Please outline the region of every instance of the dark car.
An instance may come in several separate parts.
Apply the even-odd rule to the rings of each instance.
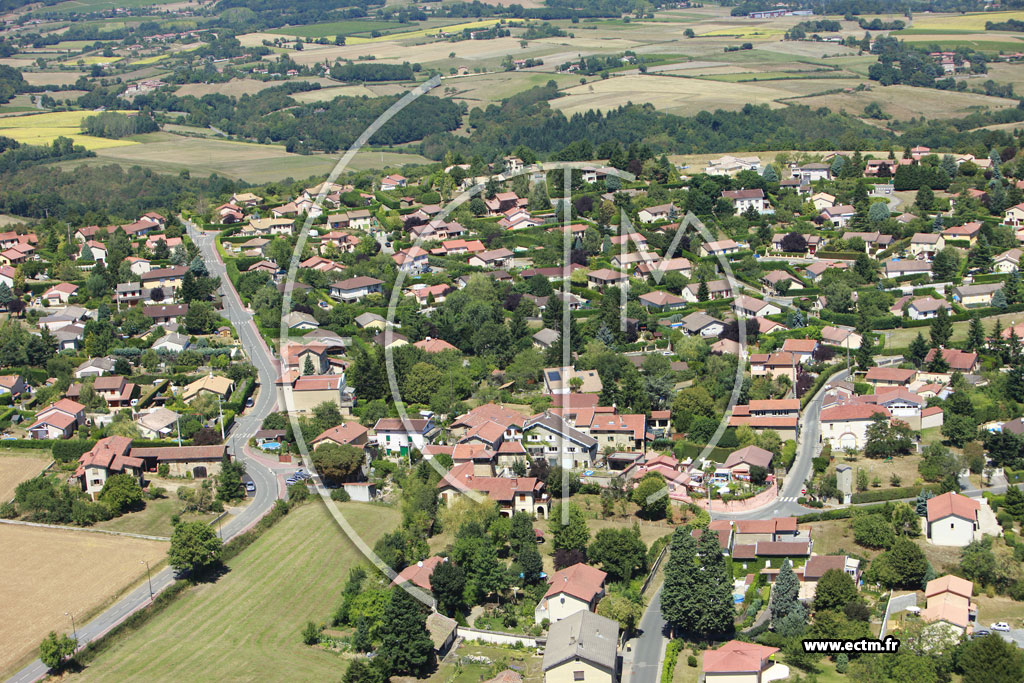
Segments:
[[[991,635],[990,631],[986,629],[978,629],[973,632],[971,638],[980,638],[985,637]]]

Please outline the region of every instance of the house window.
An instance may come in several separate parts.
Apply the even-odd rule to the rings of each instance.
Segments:
[[[573,674],[573,680],[576,681],[582,681],[584,680],[585,672],[583,671],[574,671]]]

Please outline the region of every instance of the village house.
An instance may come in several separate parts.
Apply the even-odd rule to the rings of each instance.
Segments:
[[[154,289],[158,288],[165,292],[176,292],[181,286],[183,277],[187,271],[186,266],[172,266],[164,268],[154,269],[140,276],[140,281],[144,289]]]
[[[78,427],[85,424],[85,406],[68,398],[64,398],[37,412],[35,423],[30,426],[27,431],[32,439],[69,439]]]
[[[234,381],[227,377],[217,376],[208,374],[187,385],[182,391],[182,400],[188,402],[204,393],[211,394],[227,401],[235,387]]]
[[[722,192],[722,198],[730,201],[734,208],[734,212],[737,216],[742,215],[751,209],[759,214],[768,214],[775,213],[763,190],[759,188],[754,189],[728,190]]]
[[[781,313],[781,308],[775,304],[743,294],[736,297],[733,302],[733,309],[741,315],[750,318],[760,316],[767,316]]]
[[[700,248],[700,256],[704,257],[713,256],[723,256],[737,253],[742,247],[732,239],[725,239],[711,242],[703,243]]]
[[[704,650],[702,668],[703,676],[706,683],[762,683],[786,676],[788,669],[779,665],[775,665],[772,658],[778,652],[779,648],[735,640],[731,640],[717,649]],[[778,676],[771,675],[770,670],[778,666],[780,672]]]
[[[499,515],[510,517],[516,512],[522,512],[542,518],[548,518],[550,501],[545,489],[545,482],[532,477],[503,477],[493,476],[493,465],[490,465],[490,474],[477,474],[475,469],[477,465],[472,461],[455,464],[449,472],[438,482],[439,498],[449,507],[467,490],[482,493],[498,505]],[[485,457],[489,460],[494,454],[489,452]]]
[[[926,528],[926,537],[933,545],[965,547],[975,539],[980,526],[978,518],[980,503],[975,499],[952,492],[948,492],[927,500]]]
[[[331,297],[345,302],[358,301],[372,294],[382,294],[383,281],[367,276],[359,276],[330,284],[329,292]]]
[[[567,469],[576,469],[592,466],[595,462],[598,452],[596,439],[568,425],[565,420],[552,412],[548,411],[525,421],[523,429],[523,444],[532,457],[544,457],[552,466],[559,465]]]
[[[380,418],[374,426],[373,442],[389,456],[408,457],[412,449],[421,450],[429,443],[435,429],[432,419],[427,418],[404,419],[399,418]]]
[[[953,288],[952,297],[954,302],[958,302],[965,307],[979,307],[990,306],[996,292],[1002,289],[1004,283],[1000,282],[992,283],[969,285],[962,285]]]
[[[830,223],[833,227],[845,227],[852,219],[856,213],[855,207],[848,205],[834,205],[825,208],[820,215],[820,219],[824,222]]]
[[[928,623],[944,623],[956,636],[960,636],[978,620],[978,605],[972,600],[973,592],[973,583],[966,579],[952,575],[946,575],[929,581],[925,587],[926,606],[920,612],[921,619]]]
[[[805,365],[813,360],[814,353],[818,350],[819,344],[817,340],[807,338],[801,339],[791,338],[787,338],[784,342],[781,350],[792,354],[797,363]]]
[[[335,404],[342,415],[349,415],[355,403],[354,392],[346,383],[345,374],[307,375],[291,370],[275,381],[279,392],[281,404],[289,411],[306,414],[312,413],[315,407],[325,402]]]
[[[876,414],[881,414],[889,419],[890,413],[884,406],[859,403],[847,403],[821,410],[820,416],[821,433],[823,441],[831,443],[834,449],[844,450],[849,448],[856,450],[863,449],[866,443],[866,431]]]
[[[619,629],[617,621],[584,610],[552,624],[548,634],[542,664],[545,681],[549,683],[569,683],[573,681],[585,681],[589,683],[617,683],[619,666],[617,648]]]
[[[909,248],[909,252],[912,256],[920,258],[922,257],[929,261],[934,260],[935,255],[945,247],[945,241],[942,235],[937,233],[916,233],[912,236]]]
[[[724,279],[706,281],[708,300],[712,300],[723,299],[732,297],[733,293],[729,280]],[[700,282],[686,285],[681,291],[682,297],[689,303],[699,303]]]
[[[786,352],[777,352],[769,354],[750,354],[750,371],[752,376],[757,377],[763,376],[773,379],[782,376],[788,377],[791,384],[795,383],[796,377],[796,359],[792,353]]]
[[[550,587],[535,609],[535,622],[540,624],[546,620],[552,624],[581,611],[595,612],[598,603],[605,593],[606,572],[582,563],[578,563],[556,572],[547,578]]]
[[[639,222],[646,223],[651,223],[670,220],[678,213],[678,209],[671,203],[642,208],[637,214]]]
[[[869,368],[865,375],[865,381],[874,386],[876,390],[880,387],[897,387],[901,386],[906,387],[916,379],[917,375],[917,371],[913,369],[909,369],[892,367],[876,367]]]

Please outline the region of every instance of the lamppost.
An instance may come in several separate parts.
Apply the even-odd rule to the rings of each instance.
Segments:
[[[147,569],[147,576],[149,588],[150,597],[152,601],[154,595],[152,585],[150,568],[149,564],[147,560],[140,560],[140,564],[144,564]]]
[[[71,620],[73,628],[73,632],[75,640],[77,641],[77,629],[75,624],[74,617],[72,612],[68,611],[69,612],[65,612],[65,616],[68,616]]]

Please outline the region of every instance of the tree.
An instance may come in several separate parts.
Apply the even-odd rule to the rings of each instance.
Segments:
[[[880,582],[889,587],[916,588],[921,587],[928,568],[928,562],[923,552],[917,544],[907,538],[897,537],[891,548],[876,559],[872,565],[871,570]]]
[[[226,452],[222,460],[220,472],[217,476],[217,500],[229,502],[243,500],[246,494],[241,477],[245,474],[245,463],[238,460],[232,460]]]
[[[976,351],[980,350],[984,347],[986,338],[983,324],[979,316],[976,313],[971,319],[968,332],[968,336],[965,349],[968,351]]]
[[[874,365],[872,350],[872,345],[869,334],[864,334],[861,339],[861,343],[856,353],[856,361],[858,366],[861,370],[865,371]]]
[[[107,478],[98,497],[103,502],[116,514],[122,514],[138,507],[143,499],[143,492],[136,478],[129,474],[114,474]]]
[[[805,615],[804,609],[799,600],[799,582],[793,570],[790,561],[784,561],[771,594],[770,609],[772,624],[777,627],[782,620],[791,614],[798,613],[802,622]]]
[[[880,513],[855,514],[852,525],[854,540],[857,544],[869,548],[890,548],[895,540],[895,533],[889,521]]]
[[[936,316],[932,321],[930,328],[930,335],[933,348],[939,349],[946,346],[952,334],[952,325],[945,307],[941,306],[938,310]]]
[[[39,650],[40,661],[51,671],[58,671],[62,669],[68,659],[75,654],[78,644],[77,640],[65,634],[58,634],[52,630],[41,643]]]
[[[577,550],[585,554],[591,536],[582,511],[575,503],[569,502],[567,510],[567,522],[563,524],[562,520],[564,503],[557,503],[552,510],[549,522],[549,528],[552,538],[553,550]]]
[[[607,528],[598,531],[588,549],[588,558],[591,563],[599,564],[613,582],[628,581],[645,570],[647,549],[640,537],[639,528],[635,526],[631,529]]]
[[[454,616],[462,608],[464,591],[466,583],[465,572],[461,567],[449,561],[444,561],[437,565],[431,574],[430,579],[431,590],[437,602],[438,611],[450,616]]]
[[[194,301],[189,306],[183,320],[183,325],[188,333],[199,335],[212,333],[217,329],[218,317],[210,302],[200,301]]]
[[[524,547],[528,545],[536,547],[536,536],[533,526],[533,521],[530,515],[523,511],[518,511],[512,516],[509,534],[509,542],[513,555],[518,558]]]
[[[963,683],[1018,683],[1024,679],[1024,656],[1015,644],[1006,641],[998,634],[994,633],[987,636],[967,641],[960,651],[957,662],[962,675]]]
[[[852,601],[858,597],[858,590],[851,576],[838,569],[829,569],[821,576],[816,587],[814,601],[814,612],[830,610],[843,610]]]
[[[694,568],[697,562],[697,544],[686,527],[679,527],[673,533],[668,559],[665,564],[664,581],[661,597],[661,615],[676,632],[687,630],[689,625],[694,621],[696,578]]]
[[[977,438],[978,429],[975,420],[970,416],[958,414],[949,414],[944,420],[941,430],[942,435],[947,438],[952,445],[961,448],[967,443]]]
[[[412,675],[423,678],[433,669],[434,661],[433,645],[426,627],[428,610],[407,590],[397,589],[391,591],[391,598],[384,614],[384,623],[388,625],[383,631],[381,644],[377,653],[382,662],[381,666],[387,676],[402,675]]]
[[[696,620],[691,629],[695,634],[705,637],[730,633],[733,629],[733,617],[734,613],[731,577],[722,554],[717,533],[705,528],[697,543],[697,553],[700,559],[700,566],[691,568],[697,575],[696,584]]]
[[[709,291],[708,286],[706,281],[703,277],[699,280],[699,284],[697,292],[697,298],[699,302],[704,302],[708,301],[709,297]]]
[[[617,621],[624,632],[631,633],[642,618],[644,610],[643,605],[635,602],[625,595],[610,594],[602,598],[597,607],[597,614]]]
[[[311,646],[319,643],[320,639],[320,630],[315,623],[308,620],[302,632],[302,638],[304,645]]]
[[[517,558],[522,574],[523,584],[530,586],[535,585],[541,580],[543,571],[543,562],[539,551],[535,542],[522,545]]]
[[[0,282],[0,305],[6,310],[8,309],[11,303],[15,298],[12,291],[6,283],[7,282]]]
[[[201,521],[192,522],[181,522],[175,526],[172,534],[168,558],[170,564],[179,574],[199,575],[220,563],[223,545],[211,526]]]
[[[650,473],[643,478],[632,494],[632,501],[640,507],[638,514],[641,518],[649,520],[662,519],[666,516],[669,502],[668,495],[656,496],[666,488],[665,480],[658,474]],[[650,501],[652,496],[658,497]]]
[[[358,471],[365,459],[362,449],[350,445],[332,443],[328,442],[318,446],[310,455],[314,465],[326,484],[333,486],[338,485],[350,479],[354,473]]]
[[[935,255],[932,268],[934,281],[947,281],[952,279],[958,271],[960,266],[960,259],[958,251],[954,248],[946,248],[941,250]]]
[[[928,351],[927,343],[920,331],[910,345],[907,359],[919,370],[923,365]]]
[[[352,661],[342,679],[343,683],[384,683],[384,678],[376,665],[365,659],[359,658]]]

